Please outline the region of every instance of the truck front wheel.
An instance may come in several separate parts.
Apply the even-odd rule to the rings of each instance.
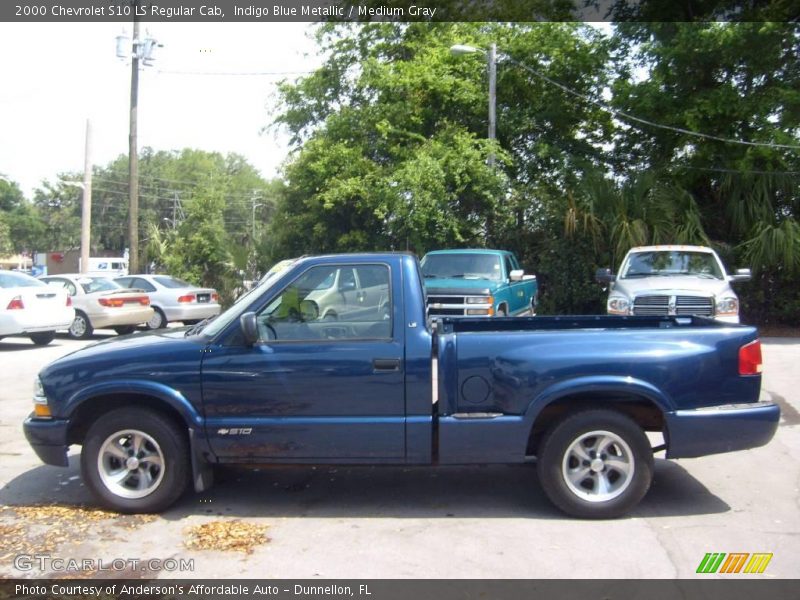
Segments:
[[[184,492],[190,479],[190,458],[185,434],[171,420],[152,410],[129,408],[120,408],[101,416],[88,430],[81,453],[81,469],[83,478],[90,490],[105,506],[122,513],[142,513],[159,512],[174,503]]]
[[[636,506],[646,493],[652,480],[653,466],[652,450],[644,432],[635,422],[623,414],[610,410],[588,410],[572,414],[554,425],[545,435],[539,448],[537,467],[540,480],[549,499],[563,512],[581,518],[614,518],[622,515]]]

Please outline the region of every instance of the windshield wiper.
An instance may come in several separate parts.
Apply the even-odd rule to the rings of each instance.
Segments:
[[[189,328],[185,333],[185,337],[196,334],[196,333],[200,333],[205,326],[219,315],[213,315],[215,316],[208,317],[197,323]]]

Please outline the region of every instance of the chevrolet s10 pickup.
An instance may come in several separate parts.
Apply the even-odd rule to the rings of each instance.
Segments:
[[[653,476],[653,453],[665,449],[667,458],[686,458],[758,447],[772,439],[779,419],[778,405],[760,401],[761,351],[755,328],[693,316],[590,316],[444,319],[429,324],[420,265],[412,255],[387,253],[305,257],[262,283],[213,320],[190,327],[130,335],[87,346],[46,366],[35,380],[34,410],[23,426],[28,440],[44,463],[66,466],[69,445],[80,444],[82,479],[101,503],[120,512],[152,512],[167,509],[192,485],[197,492],[210,487],[216,464],[331,464],[440,465],[535,462],[541,484],[552,503],[571,516],[608,519],[628,512],[645,496]],[[645,432],[661,432],[664,443],[653,448]]]

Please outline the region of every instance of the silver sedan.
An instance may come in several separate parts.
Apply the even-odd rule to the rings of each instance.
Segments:
[[[158,329],[166,326],[168,322],[182,322],[187,325],[219,314],[221,309],[217,292],[211,288],[200,288],[179,279],[166,275],[130,275],[116,278],[115,281],[123,287],[142,290],[147,293],[150,299],[150,304],[154,311],[152,318],[146,324],[149,329]]]

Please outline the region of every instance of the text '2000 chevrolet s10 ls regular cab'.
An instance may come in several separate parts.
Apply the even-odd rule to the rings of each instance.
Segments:
[[[43,369],[36,382],[35,411],[24,423],[27,438],[44,463],[66,466],[68,445],[82,444],[81,464],[84,481],[103,504],[123,512],[161,511],[177,500],[192,482],[198,492],[210,485],[213,464],[441,464],[521,463],[535,458],[541,483],[554,504],[572,516],[603,518],[621,515],[640,502],[651,484],[654,450],[644,432],[663,431],[667,458],[691,457],[757,447],[771,440],[780,417],[777,405],[759,401],[761,354],[756,329],[697,317],[545,317],[444,320],[431,329],[426,322],[425,299],[418,261],[406,254],[360,254],[303,258],[253,290],[211,323],[104,341],[65,356]],[[352,270],[365,285],[332,288],[343,270]],[[314,299],[325,297],[326,316]]]

